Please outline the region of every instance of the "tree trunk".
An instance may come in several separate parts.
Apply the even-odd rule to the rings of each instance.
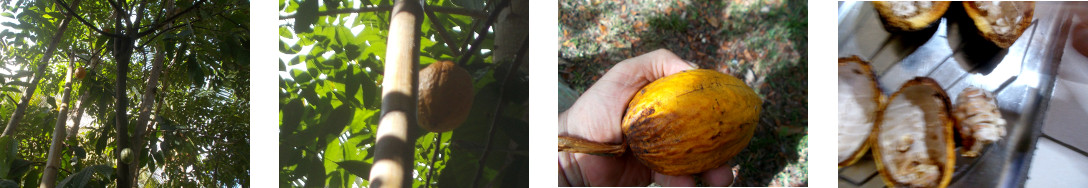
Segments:
[[[115,97],[116,101],[115,108],[115,118],[116,122],[115,126],[117,142],[120,146],[115,148],[115,155],[117,162],[117,170],[118,176],[117,183],[117,187],[127,188],[132,187],[133,177],[129,170],[131,164],[123,162],[121,152],[125,149],[131,148],[131,144],[128,131],[128,117],[127,113],[128,101],[126,93],[129,68],[134,42],[132,35],[135,35],[135,29],[120,29],[125,27],[121,25],[122,20],[118,17],[115,25],[118,31],[127,30],[127,32],[118,37],[114,37],[114,56],[117,70],[116,74]]]
[[[67,137],[64,139],[69,139],[77,135],[80,126],[81,120],[84,110],[85,104],[88,98],[88,94],[83,94],[77,100],[72,112],[69,116],[73,118],[69,119],[71,125],[68,129],[67,133]]]
[[[46,166],[43,172],[39,186],[41,188],[51,188],[55,187],[57,173],[61,156],[60,150],[63,146],[63,141],[66,137],[66,128],[65,124],[68,116],[68,105],[70,101],[71,84],[75,63],[70,60],[65,80],[64,89],[62,93],[62,102],[59,106],[59,110],[53,132],[49,151],[48,152]]]
[[[410,0],[397,0],[394,6],[391,17],[385,67],[385,78],[382,84],[383,90],[381,118],[376,135],[375,153],[374,163],[370,173],[370,187],[411,187],[411,182],[415,139],[410,138],[412,127],[416,126],[416,116],[418,77],[416,69],[418,65],[419,42],[421,34],[420,27],[423,19],[421,6],[418,1]]]
[[[73,16],[66,16],[64,20],[60,24],[58,28],[46,50],[40,62],[37,70],[30,86],[26,89],[22,98],[9,120],[4,131],[0,136],[4,136],[13,134],[26,109],[29,104],[29,102],[33,95],[41,78],[45,76],[45,72],[46,66],[56,50],[56,46],[67,28]],[[76,0],[72,5],[78,5],[80,1]]]
[[[152,105],[155,101],[158,86],[164,59],[164,52],[160,49],[156,54],[155,59],[151,62],[153,63],[145,90],[141,98],[138,116],[133,141],[134,147],[132,149],[134,155],[132,160],[138,165],[132,165],[130,171],[133,175],[138,175],[139,163],[142,149],[144,148],[145,129],[147,128]]]
[[[529,31],[529,24],[528,0],[510,0],[510,5],[500,11],[494,29],[495,35],[494,41],[495,47],[492,62],[499,62],[508,61],[517,56],[518,51],[525,36],[527,36]],[[521,65],[528,65],[526,62]]]

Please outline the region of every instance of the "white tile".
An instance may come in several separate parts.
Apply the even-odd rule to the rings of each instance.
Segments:
[[[1081,150],[1088,150],[1088,137],[1083,136],[1088,132],[1088,119],[1084,114],[1088,114],[1088,95],[1083,94],[1088,91],[1088,74],[1083,70],[1088,70],[1088,58],[1073,49],[1067,43],[1058,73],[1058,77],[1055,81],[1053,95],[1051,96],[1050,105],[1042,132],[1060,142],[1066,143]]]
[[[1036,148],[1031,164],[1025,187],[1088,187],[1088,168],[1088,157],[1083,155],[1057,143],[1049,138],[1043,137],[1037,141]]]

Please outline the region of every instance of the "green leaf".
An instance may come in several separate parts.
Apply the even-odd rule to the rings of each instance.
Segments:
[[[329,113],[324,125],[322,125],[323,131],[323,135],[330,135],[337,136],[342,133],[345,127],[353,121],[354,113],[354,109],[348,105],[340,105],[334,109],[331,113]]]
[[[11,163],[10,170],[7,175],[9,179],[16,179],[19,177],[27,178],[23,180],[25,180],[32,178],[24,175],[33,170],[36,170],[30,161],[25,160],[21,159],[16,159]],[[33,174],[39,174],[37,173],[30,173]]]
[[[39,186],[40,181],[39,183],[40,176],[30,175],[26,175],[22,181],[23,181],[23,187],[35,187]],[[42,174],[41,170],[37,169],[29,169],[26,174]]]
[[[206,82],[205,77],[206,76],[202,67],[197,59],[195,54],[190,54],[187,60],[188,74],[190,81],[194,86],[199,88],[204,86]]]
[[[357,64],[348,64],[346,70],[339,74],[345,77],[342,82],[344,85],[344,94],[348,97],[352,97],[349,99],[343,99],[340,101],[346,100],[350,100],[353,106],[357,108],[366,108],[361,105],[359,100],[354,96],[358,93],[360,85],[358,77],[366,75],[363,73],[357,73]]]
[[[16,88],[12,87],[0,87],[0,92],[19,92],[21,91]]]
[[[13,85],[26,87],[30,87],[33,85],[27,82],[21,81],[12,81],[7,83],[9,84],[7,85]]]
[[[281,41],[280,42],[279,47],[279,51],[283,54],[297,54],[299,50],[295,50],[294,47],[298,45],[291,46],[286,43],[287,42]]]
[[[18,144],[15,140],[13,135],[6,136],[0,137],[0,179],[6,178],[8,173],[11,169],[12,165],[16,158],[16,154],[18,153]]]
[[[280,132],[286,134],[290,134],[297,131],[298,127],[301,122],[303,109],[304,107],[301,100],[296,98],[291,100],[286,104],[281,106],[282,115],[281,122],[281,126]]]
[[[71,187],[86,187],[88,182],[93,176],[95,174],[99,174],[108,175],[113,173],[114,168],[108,165],[95,165],[86,168],[66,178],[59,183],[57,187],[64,187],[62,188]]]
[[[290,39],[294,39],[294,34],[286,27],[280,27],[280,37]]]
[[[331,185],[328,187],[333,188],[338,188],[343,187],[342,180],[343,182],[343,178],[342,178],[340,173],[335,173],[335,172],[331,174],[331,176],[327,179],[329,179],[328,183],[325,185]]]
[[[378,109],[380,106],[382,96],[380,96],[381,89],[376,81],[373,80],[366,76],[360,76],[357,78],[361,78],[362,90],[363,90],[364,104],[368,109]]]
[[[325,167],[317,158],[313,158],[308,161],[305,166],[307,168],[303,169],[307,179],[306,182],[306,186],[311,187],[325,187],[326,173]]]
[[[483,9],[485,0],[452,0],[453,4],[463,7],[468,9],[479,10]]]
[[[295,20],[294,30],[299,33],[312,32],[314,29],[310,27],[317,21],[318,5],[318,0],[303,0],[303,2],[299,5]]]
[[[362,55],[362,49],[359,45],[353,44],[348,44],[344,46],[344,53],[349,60],[354,60],[358,58]]]
[[[348,161],[335,162],[340,167],[357,176],[368,180],[370,171],[372,164],[361,161],[351,160],[346,160]]]

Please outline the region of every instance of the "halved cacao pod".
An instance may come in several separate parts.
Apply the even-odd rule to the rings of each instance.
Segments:
[[[417,116],[418,124],[424,129],[433,132],[443,132],[452,130],[458,127],[466,120],[471,108],[474,96],[473,91],[472,79],[468,72],[464,69],[459,67],[450,61],[440,61],[431,64],[419,72],[419,87]]]
[[[953,122],[950,112],[950,103],[946,93],[933,79],[921,77],[916,77],[903,85],[890,99],[884,106],[878,119],[871,139],[874,156],[878,170],[888,187],[946,187],[950,181],[955,163],[954,143],[952,132]]]
[[[762,103],[760,97],[742,81],[734,77],[713,70],[699,69],[674,74],[657,80],[643,87],[629,102],[627,111],[622,122],[622,130],[625,136],[625,142],[641,162],[656,172],[668,175],[688,175],[703,172],[721,166],[746,147],[756,128]]]
[[[851,165],[869,151],[869,138],[878,115],[878,111],[885,98],[879,87],[869,64],[856,56],[839,59],[838,86],[838,159],[840,168]]]
[[[1002,48],[1007,48],[1013,44],[1018,38],[1030,25],[1033,19],[1034,7],[1034,2],[1020,1],[981,1],[977,2],[969,1],[964,1],[963,5],[967,14],[974,22],[982,36],[996,45]]]
[[[891,31],[918,31],[929,27],[942,17],[949,7],[950,2],[944,1],[874,1],[873,4],[885,26],[886,30]]]

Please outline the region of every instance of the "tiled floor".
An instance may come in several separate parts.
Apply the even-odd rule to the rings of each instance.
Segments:
[[[1088,157],[1069,148],[1047,137],[1039,138],[1039,140],[1036,145],[1035,156],[1032,161],[1025,187],[1088,187]]]

